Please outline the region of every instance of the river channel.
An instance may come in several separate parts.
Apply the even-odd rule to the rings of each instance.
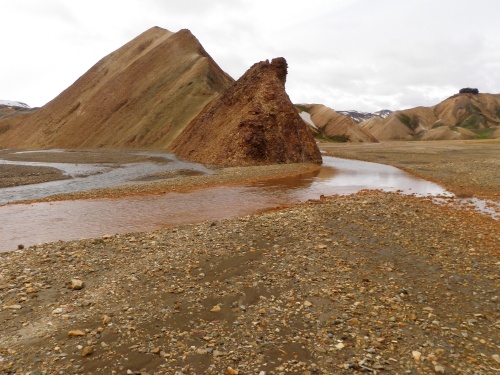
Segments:
[[[366,189],[377,189],[385,191],[398,191],[404,194],[437,197],[450,197],[454,195],[437,184],[416,178],[396,168],[387,165],[328,157],[324,157],[324,164],[317,173],[238,186],[225,186],[200,189],[182,193],[173,192],[160,195],[141,196],[106,199],[63,201],[29,204],[8,204],[0,207],[0,251],[15,250],[19,244],[28,246],[40,243],[96,237],[111,234],[154,230],[175,225],[242,216],[271,209],[278,206],[295,204],[310,199],[317,199],[322,195],[340,195],[353,194]],[[80,170],[71,179],[40,184],[0,189],[0,200],[4,203],[20,200],[38,198],[52,194],[129,183],[138,183],[145,175],[180,168],[198,173],[214,173],[200,165],[178,161],[172,156],[164,156],[172,162],[166,163],[134,163],[121,165],[117,168],[111,165],[77,165],[60,167],[70,174],[69,169]],[[472,202],[480,209],[486,210],[484,201]],[[55,166],[50,163],[39,163],[46,166]]]

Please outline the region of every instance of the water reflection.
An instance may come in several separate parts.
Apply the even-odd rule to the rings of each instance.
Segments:
[[[56,163],[0,160],[0,164],[39,166],[53,167],[60,170],[72,179],[61,180],[29,185],[24,185],[0,189],[0,205],[17,201],[37,199],[52,195],[103,188],[127,184],[139,183],[154,180],[154,175],[170,171],[181,170],[190,171],[194,174],[210,174],[214,172],[199,164],[177,160],[173,154],[150,154],[137,152],[136,155],[145,155],[159,158],[158,162],[148,161],[133,163],[114,164],[110,163],[90,164]]]

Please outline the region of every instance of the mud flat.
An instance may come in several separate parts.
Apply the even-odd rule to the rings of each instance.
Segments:
[[[497,374],[500,370],[500,258],[500,222],[469,209],[434,204],[431,199],[375,191],[313,200],[293,207],[246,217],[187,225],[155,231],[39,245],[0,255],[0,374],[262,374],[403,374]],[[437,177],[439,156],[422,150],[429,170]],[[354,154],[355,147],[334,145],[335,151]],[[469,167],[470,177],[478,180],[484,171]],[[477,191],[495,197],[499,186]],[[380,149],[379,158],[390,152]],[[243,168],[240,178],[248,177]]]

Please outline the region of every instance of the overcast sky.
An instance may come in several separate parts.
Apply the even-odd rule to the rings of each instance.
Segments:
[[[1,49],[0,62],[0,99],[21,101],[33,106],[42,106],[70,85],[100,59],[151,27],[158,26],[173,31],[189,28],[222,69],[237,79],[255,62],[282,56],[288,60],[287,92],[294,103],[321,103],[338,110],[355,109],[365,111],[374,111],[385,108],[396,110],[423,105],[433,105],[457,92],[461,87],[476,87],[482,92],[500,93],[500,0],[193,0],[0,0],[1,17],[0,26]]]

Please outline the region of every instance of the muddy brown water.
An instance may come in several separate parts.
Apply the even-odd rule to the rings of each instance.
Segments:
[[[158,195],[104,199],[50,202],[44,203],[7,205],[0,207],[0,251],[15,250],[19,244],[28,246],[40,243],[98,237],[103,235],[154,230],[175,225],[242,216],[267,210],[284,205],[291,205],[311,199],[317,199],[322,195],[353,194],[366,189],[378,189],[386,191],[399,191],[405,194],[414,194],[420,196],[448,197],[453,195],[437,184],[416,178],[396,168],[387,165],[328,157],[324,157],[324,164],[317,173],[238,186],[225,186],[202,189],[181,193],[174,192]],[[25,191],[34,191],[32,186]],[[130,178],[138,178],[129,173]]]

